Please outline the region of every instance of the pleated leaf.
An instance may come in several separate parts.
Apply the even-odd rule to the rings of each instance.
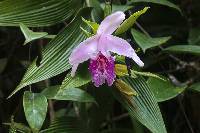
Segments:
[[[136,119],[148,128],[151,132],[156,133],[167,133],[165,127],[160,110],[156,100],[153,94],[143,78],[140,77],[136,78],[125,77],[121,79],[128,84],[137,92],[138,96],[133,96],[128,99],[118,91],[116,89],[112,89],[114,95],[117,99],[128,111],[131,117]]]
[[[80,27],[86,27],[85,23],[82,21],[81,17],[85,15],[89,15],[90,13],[91,8],[84,8],[77,16],[73,22],[71,23],[53,39],[45,48],[42,52],[42,56],[43,58],[38,67],[36,64],[37,58],[35,59],[28,69],[19,85],[17,87],[11,94],[9,97],[10,97],[22,88],[33,83],[34,83],[50,78],[59,74],[71,68],[71,66],[68,61],[68,59],[70,55],[73,48],[77,46],[80,42],[87,38],[81,30]]]
[[[1,2],[0,3],[0,26],[17,26],[20,24],[18,23],[23,23],[28,26],[35,27],[47,26],[56,24],[70,18],[73,15],[80,9],[81,5],[81,0],[5,0]]]
[[[32,93],[27,91],[24,93],[23,100],[23,105],[26,118],[26,119],[28,122],[33,131],[39,131],[39,130],[42,126],[46,116],[48,103],[46,97],[43,95],[39,93]]]
[[[84,122],[74,117],[61,117],[56,119],[55,119],[47,129],[40,131],[40,133],[87,133],[89,132],[86,124],[88,122]]]

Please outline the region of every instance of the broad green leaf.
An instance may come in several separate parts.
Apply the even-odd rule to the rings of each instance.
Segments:
[[[83,90],[76,88],[62,88],[62,91],[58,91],[60,90],[60,86],[59,85],[57,86],[52,86],[47,88],[43,90],[42,94],[46,96],[48,100],[49,99],[62,100],[67,100],[81,102],[94,102],[95,104],[95,100],[90,94]]]
[[[123,97],[123,96],[120,91],[116,90],[117,89],[112,89],[113,93],[116,98],[128,111],[131,117],[136,119],[150,130],[151,132],[156,133],[167,133],[165,127],[160,110],[155,97],[154,96],[154,95],[146,83],[144,79],[140,77],[136,78],[124,77],[125,78],[121,78],[121,79],[132,87],[138,94],[138,96],[132,96],[129,100],[131,101],[127,101],[127,99]],[[129,103],[131,102],[132,104]]]
[[[0,74],[3,72],[7,64],[7,58],[1,58],[0,61]]]
[[[199,92],[200,92],[200,82],[199,82],[192,84],[189,88],[189,90],[193,90]]]
[[[143,51],[144,53],[147,49],[152,48],[158,46],[167,42],[171,37],[161,37],[153,38],[146,35],[134,29],[132,29],[131,32],[136,42],[140,47]]]
[[[30,42],[34,40],[36,40],[44,37],[48,35],[48,33],[46,32],[34,32],[27,27],[27,26],[22,23],[20,23],[20,28],[23,33],[25,37],[25,40],[24,45],[25,45]]]
[[[85,39],[86,39],[86,37],[80,28],[81,27],[87,27],[83,21],[82,21],[81,17],[85,14],[86,16],[90,14],[90,12],[91,8],[84,8],[77,16],[73,22],[71,23],[62,31],[51,41],[49,43],[42,52],[42,56],[43,58],[41,61],[39,66],[36,65],[37,58],[35,59],[26,72],[22,80],[15,90],[11,93],[10,97],[22,88],[33,83],[34,83],[50,78],[59,74],[71,68],[71,66],[68,61],[68,59],[71,53],[72,49],[76,47],[79,43]]]
[[[150,8],[148,7],[146,7],[142,10],[138,11],[133,14],[120,25],[120,27],[116,30],[115,34],[117,35],[121,34],[125,32],[132,27],[135,22],[136,22],[137,18],[138,18],[143,14]]]
[[[165,50],[166,51],[178,53],[187,53],[196,55],[200,55],[200,46],[194,45],[173,45],[175,46],[171,46],[163,50]]]
[[[162,102],[168,100],[169,100],[175,97],[184,91],[186,87],[177,87],[172,84],[169,80],[165,81],[160,80],[155,78],[149,78],[147,81],[147,83],[153,92],[158,102]]]
[[[32,93],[27,91],[24,93],[23,100],[23,105],[26,118],[26,119],[28,122],[33,131],[39,131],[42,126],[46,116],[48,104],[47,100],[45,96],[39,93]]]
[[[20,22],[30,27],[37,27],[54,25],[54,24],[62,22],[67,19],[68,19],[73,15],[80,9],[81,5],[81,1],[79,0],[29,0],[5,0],[1,2],[0,3],[0,26],[18,26]]]
[[[145,2],[146,4],[146,2],[149,3],[153,3],[162,5],[167,6],[173,8],[177,10],[181,13],[182,13],[180,8],[176,5],[168,0],[128,0],[133,3]]]
[[[93,7],[92,14],[91,12],[92,21],[99,23],[103,18],[104,14],[103,16],[103,10],[100,5],[100,2],[97,0],[85,0],[86,3],[88,7]]]
[[[133,70],[131,70],[131,74],[135,75],[133,76],[137,75],[135,76],[139,75],[143,76],[156,78],[161,80],[165,81],[165,79],[155,74],[148,72],[141,72]]]
[[[88,123],[80,120],[80,119],[73,117],[69,117],[65,116],[67,117],[60,117],[55,119],[48,128],[41,131],[39,132],[42,133],[89,133],[89,132],[88,128],[86,124]]]
[[[188,43],[192,45],[200,45],[200,27],[197,28],[196,26],[195,28],[191,28],[189,32],[189,34]]]

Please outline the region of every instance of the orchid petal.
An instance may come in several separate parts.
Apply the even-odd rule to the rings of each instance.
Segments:
[[[116,12],[106,17],[101,23],[97,31],[97,34],[111,34],[118,28],[125,18],[125,14],[123,12],[119,11]]]
[[[125,40],[121,38],[115,36],[109,35],[102,35],[99,41],[98,50],[101,51],[102,54],[107,55],[109,52],[118,53],[116,54],[126,56],[133,59],[138,65],[142,67],[143,65],[144,67],[144,64],[137,55],[134,50],[129,43]]]
[[[98,53],[97,49],[97,45],[99,38],[100,37],[96,35],[94,36],[89,38],[79,44],[72,52],[69,58],[69,62],[72,66],[72,71],[71,73],[73,77],[79,64],[85,61],[86,61],[91,58],[95,57]]]

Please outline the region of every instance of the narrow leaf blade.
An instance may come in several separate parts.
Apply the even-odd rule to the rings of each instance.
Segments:
[[[200,46],[194,45],[173,45],[175,46],[171,46],[163,50],[176,53],[185,53],[197,55],[200,55]]]
[[[148,7],[146,7],[142,10],[138,11],[133,14],[121,24],[119,28],[116,30],[115,34],[117,35],[121,34],[125,32],[130,28],[131,28],[136,21],[137,19],[138,18],[143,14],[150,8]]]

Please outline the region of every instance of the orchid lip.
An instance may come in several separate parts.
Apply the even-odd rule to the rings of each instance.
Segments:
[[[140,66],[143,66],[144,64],[137,55],[134,50],[129,43],[125,40],[121,38],[111,35],[114,31],[118,28],[125,18],[125,14],[123,13],[124,12],[118,11],[106,17],[101,23],[97,31],[97,34],[89,38],[82,42],[74,49],[73,50],[69,58],[69,62],[72,66],[72,70],[71,75],[74,76],[77,68],[79,64],[84,62],[88,60],[90,60],[90,62],[89,69],[92,75],[93,83],[94,81],[95,86],[99,86],[104,83],[107,82],[110,87],[114,81],[115,76],[114,71],[114,57],[111,56],[111,52],[114,53],[131,58]]]

